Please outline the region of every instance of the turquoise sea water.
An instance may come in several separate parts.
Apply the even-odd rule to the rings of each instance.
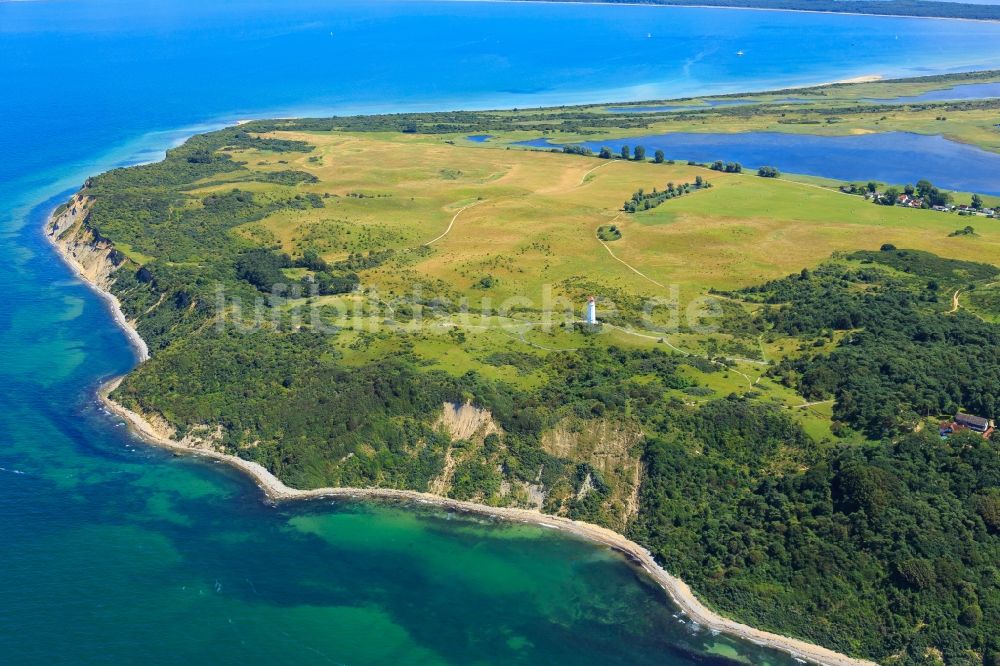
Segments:
[[[252,483],[224,466],[170,455],[135,442],[94,403],[93,390],[102,379],[129,369],[135,360],[102,303],[59,262],[38,231],[46,214],[90,173],[156,157],[186,135],[243,117],[284,113],[501,106],[674,96],[802,84],[867,73],[922,73],[983,66],[1000,58],[1000,27],[956,22],[659,8],[407,2],[226,2],[215,0],[150,3],[85,0],[78,2],[0,2],[0,413],[0,663],[453,663],[728,663],[729,659],[784,665],[789,659],[734,640],[691,629],[649,581],[607,550],[537,527],[504,525],[427,509],[324,501],[276,506],[266,503]]]

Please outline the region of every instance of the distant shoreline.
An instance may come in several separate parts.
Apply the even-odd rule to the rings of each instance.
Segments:
[[[1000,23],[1000,18],[977,18],[919,15],[822,10],[798,8],[752,7],[717,5],[711,5],[699,4],[695,1],[690,4],[665,4],[650,2],[616,2],[608,0],[441,0],[447,2],[469,2],[521,4],[528,3],[562,5],[571,5],[575,4],[592,5],[645,7],[709,9],[798,13],[891,18],[960,21],[982,23]]]
[[[188,446],[172,438],[166,428],[158,427],[142,416],[111,399],[110,395],[125,377],[117,376],[103,383],[97,390],[97,396],[107,409],[126,422],[131,433],[146,443],[182,454],[205,457],[225,463],[247,474],[271,501],[285,501],[327,498],[343,498],[374,501],[416,502],[461,512],[484,515],[508,521],[532,524],[556,529],[611,548],[621,553],[643,569],[667,594],[676,606],[696,624],[789,654],[793,657],[828,666],[876,666],[874,662],[853,658],[805,641],[757,629],[721,616],[704,605],[685,582],[664,570],[647,549],[612,530],[597,525],[527,509],[487,506],[417,491],[377,488],[322,488],[306,490],[291,488],[260,464],[208,448]],[[83,267],[56,235],[50,234],[50,229],[59,218],[54,209],[44,223],[43,234],[67,266],[105,301],[115,322],[125,332],[140,364],[149,358],[147,345],[121,309],[120,301],[90,277]]]
[[[870,83],[880,82],[886,79],[882,74],[869,74],[867,75],[861,75],[844,79],[838,80],[806,86],[808,88],[816,88],[837,85],[844,85]]]

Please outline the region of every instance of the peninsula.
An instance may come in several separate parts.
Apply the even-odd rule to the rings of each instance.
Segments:
[[[762,94],[745,112],[714,108],[680,114],[622,114],[595,107],[256,121],[193,137],[156,163],[96,175],[52,216],[45,233],[80,275],[105,293],[143,361],[132,373],[105,386],[101,395],[139,434],[156,444],[225,461],[249,473],[274,500],[337,495],[419,501],[557,527],[621,550],[643,567],[696,622],[826,664],[921,663],[936,656],[994,665],[1000,652],[993,627],[1000,625],[1000,451],[996,436],[959,426],[942,437],[937,425],[960,411],[995,419],[1000,378],[1000,226],[979,209],[970,214],[972,233],[954,234],[958,216],[842,192],[840,185],[727,163],[703,164],[638,148],[599,154],[571,143],[642,135],[659,126],[756,123],[835,117],[817,131],[849,134],[878,118],[881,129],[920,128],[941,106],[914,104],[873,113],[864,103],[849,113],[822,91],[815,101],[789,105]],[[984,146],[988,100],[949,110],[949,127]],[[559,137],[565,149],[531,150],[522,143],[538,136]],[[972,194],[933,190],[959,203]],[[880,196],[897,184],[875,184]]]

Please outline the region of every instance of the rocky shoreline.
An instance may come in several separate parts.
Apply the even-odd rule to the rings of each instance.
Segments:
[[[688,585],[662,568],[646,548],[605,527],[526,509],[486,506],[422,492],[379,488],[323,488],[304,490],[289,487],[260,464],[215,450],[210,445],[176,440],[167,424],[158,424],[112,400],[109,396],[124,378],[118,377],[103,384],[98,391],[99,398],[110,411],[125,421],[133,433],[148,443],[180,453],[206,457],[226,463],[249,475],[269,499],[276,501],[331,498],[425,503],[456,511],[484,515],[515,522],[529,523],[557,529],[609,547],[623,554],[642,569],[663,588],[676,605],[697,624],[784,652],[803,660],[828,666],[874,666],[874,662],[853,658],[814,644],[754,628],[718,615],[698,600]],[[114,247],[111,243],[95,238],[84,226],[89,203],[83,195],[75,195],[66,209],[54,211],[45,225],[44,233],[64,261],[107,302],[114,319],[127,335],[140,363],[149,358],[148,348],[131,321],[123,313],[120,302],[110,291],[111,276],[117,266],[113,258]]]

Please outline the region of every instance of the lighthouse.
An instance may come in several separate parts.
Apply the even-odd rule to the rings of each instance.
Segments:
[[[592,295],[588,300],[586,311],[585,322],[588,324],[593,325],[597,324],[596,309],[596,300]]]

